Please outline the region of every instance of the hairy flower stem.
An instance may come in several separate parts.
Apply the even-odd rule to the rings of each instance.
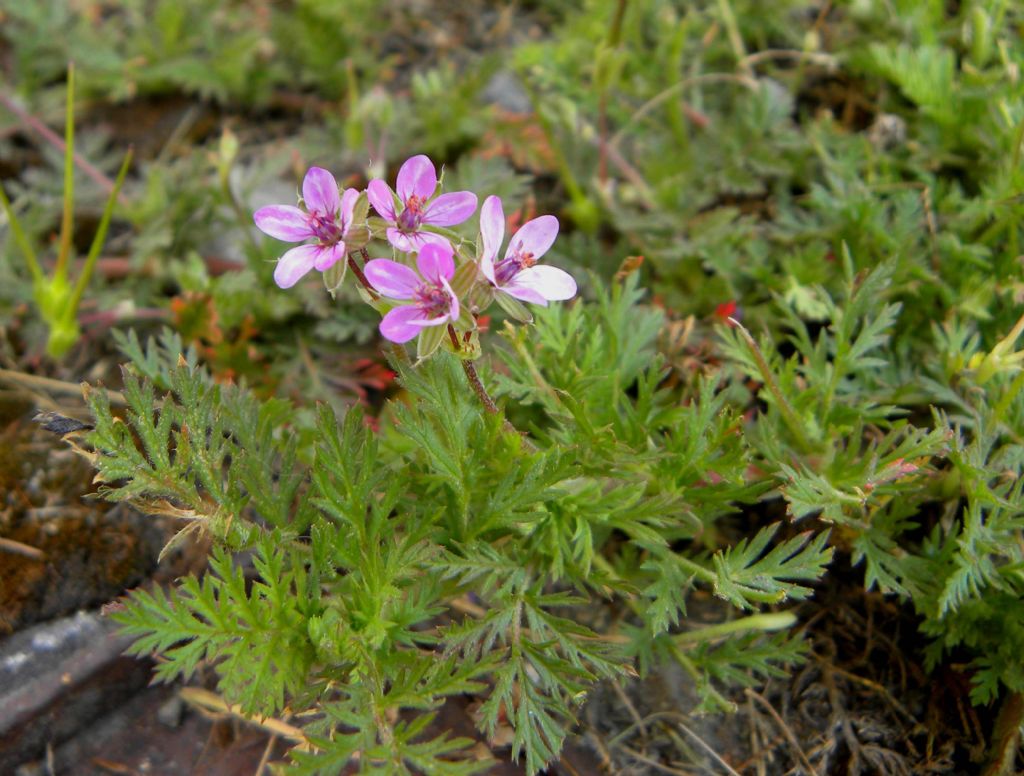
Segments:
[[[460,359],[465,374],[472,388],[488,413],[493,414],[498,414],[500,409],[488,393],[480,378],[472,360],[466,359]],[[519,436],[522,440],[522,444],[530,453],[538,451],[536,447],[506,417],[503,421],[503,427],[505,431]],[[461,345],[454,327],[450,323],[447,328],[449,337],[452,343],[453,349],[457,354],[461,349]]]
[[[474,364],[471,360],[461,359],[462,367],[471,386],[485,408],[486,411],[493,414],[499,413],[499,409],[496,404],[487,392],[480,379]],[[453,326],[449,323],[447,330],[454,350],[457,354],[461,349],[461,345],[459,341],[458,336]]]

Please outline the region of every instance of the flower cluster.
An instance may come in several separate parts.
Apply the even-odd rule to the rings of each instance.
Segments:
[[[561,269],[537,263],[557,238],[559,226],[557,218],[547,214],[524,223],[511,238],[503,256],[499,259],[506,223],[501,201],[497,196],[487,196],[480,211],[480,234],[475,248],[447,229],[469,220],[477,208],[477,195],[468,191],[441,193],[435,167],[429,158],[421,154],[408,159],[399,170],[394,191],[384,180],[371,180],[364,193],[352,188],[341,191],[331,173],[315,166],[308,171],[303,182],[301,207],[278,205],[261,208],[253,215],[257,228],[274,238],[302,244],[287,251],[279,260],[273,278],[281,288],[290,288],[312,269],[325,272],[338,264],[341,271],[352,265],[363,286],[363,297],[383,314],[379,331],[391,342],[404,343],[418,337],[421,358],[440,346],[446,331],[455,348],[475,337],[477,316],[494,300],[510,314],[524,321],[530,318],[521,301],[540,305],[573,298],[578,290],[574,279]],[[393,258],[369,258],[366,246],[373,237],[385,239],[393,248]],[[368,217],[371,205],[377,217]],[[355,253],[363,259],[361,271]]]

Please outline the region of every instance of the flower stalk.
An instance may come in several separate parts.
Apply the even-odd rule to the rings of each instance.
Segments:
[[[79,306],[94,271],[105,240],[111,218],[131,162],[132,149],[127,152],[107,201],[80,274],[73,282],[69,277],[74,221],[74,166],[75,162],[74,141],[74,66],[70,65],[68,73],[65,120],[64,163],[64,185],[60,236],[58,252],[51,276],[45,273],[21,225],[5,192],[0,188],[0,204],[5,214],[14,238],[32,277],[34,300],[48,329],[47,354],[54,358],[59,358],[66,354],[80,338],[81,332],[77,316]]]

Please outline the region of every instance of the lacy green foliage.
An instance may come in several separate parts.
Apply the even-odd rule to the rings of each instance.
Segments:
[[[758,344],[741,329],[723,329],[723,347],[742,371],[762,384],[758,397],[768,406],[749,436],[759,468],[775,472],[793,519],[817,518],[835,524],[834,536],[855,564],[863,564],[866,587],[900,595],[912,602],[922,619],[921,630],[934,639],[927,654],[933,666],[953,647],[968,648],[974,656],[972,698],[979,703],[994,700],[1002,688],[1021,689],[1020,665],[1012,658],[1022,647],[1020,622],[1024,612],[1020,583],[1020,541],[1024,500],[1019,478],[1023,461],[1018,433],[1024,384],[1015,354],[1017,328],[986,352],[976,328],[955,322],[933,328],[933,358],[920,368],[897,369],[892,344],[901,313],[892,301],[894,266],[889,262],[855,278],[851,259],[845,256],[846,286],[838,302],[822,288],[809,289],[826,323],[814,335],[797,312],[800,299],[777,299],[781,319],[789,324],[793,354],[785,358],[766,335]],[[956,417],[935,409],[930,428],[915,426],[901,417],[927,404],[949,407]]]
[[[270,715],[280,712],[288,698],[302,693],[315,653],[306,633],[306,623],[319,604],[319,592],[305,577],[304,566],[281,549],[281,534],[269,533],[259,538],[254,548],[253,567],[258,579],[248,590],[244,571],[233,562],[230,554],[217,547],[211,556],[209,572],[200,581],[191,575],[169,596],[156,587],[152,593],[136,592],[128,609],[115,615],[129,634],[140,636],[129,651],[141,655],[159,652],[167,659],[156,668],[155,678],[166,682],[180,676],[190,677],[201,662],[210,661],[219,665],[219,689],[251,714]],[[303,550],[294,546],[286,552],[297,553]]]
[[[754,608],[750,602],[776,603],[789,598],[799,600],[808,597],[812,590],[796,581],[814,581],[822,575],[831,558],[831,550],[825,548],[827,533],[823,532],[813,536],[809,533],[800,534],[764,553],[779,525],[775,525],[761,531],[750,541],[742,540],[734,547],[716,554],[713,558],[716,575],[715,584],[716,593],[740,608]]]
[[[702,710],[729,709],[727,687],[778,675],[801,658],[802,644],[785,630],[796,618],[762,609],[808,597],[838,548],[864,567],[866,586],[908,598],[920,614],[934,663],[952,648],[971,651],[975,701],[986,702],[1023,681],[1015,657],[1024,646],[1020,549],[1023,450],[1011,430],[1024,416],[1021,373],[1012,357],[1012,335],[989,352],[970,328],[937,327],[933,373],[907,392],[909,375],[893,369],[891,266],[848,278],[841,297],[811,288],[831,322],[811,333],[784,298],[777,302],[793,325],[789,358],[722,326],[722,347],[734,364],[715,377],[672,387],[655,346],[663,314],[642,304],[635,277],[598,292],[596,302],[539,310],[529,342],[521,329],[508,328],[503,373],[495,377],[514,420],[533,432],[530,443],[480,406],[455,358],[444,354],[416,367],[396,361],[409,400],[390,405],[380,434],[370,432],[356,409],[339,421],[327,406],[318,411],[313,449],[299,451],[300,414],[286,404],[215,384],[197,367],[170,361],[173,336],[144,348],[131,336],[122,343],[148,378],[125,371],[126,413],[116,421],[101,391],[89,394],[97,426],[89,435],[105,496],[184,518],[214,536],[213,572],[170,593],[138,593],[121,620],[140,638],[135,651],[164,653],[160,678],[191,674],[201,659],[216,666],[225,698],[256,714],[303,708],[320,712],[304,729],[311,745],[292,754],[300,773],[336,773],[356,758],[365,772],[470,772],[482,765],[465,758],[470,742],[437,734],[430,724],[446,696],[469,693],[482,697],[479,725],[486,735],[511,725],[513,750],[534,773],[557,754],[592,683],[667,659],[679,661],[696,680]],[[730,536],[720,517],[781,495],[795,520],[820,519],[833,527],[794,534],[773,523],[746,538]],[[700,587],[745,613],[736,620],[700,629],[687,628],[687,600]],[[616,635],[601,635],[581,620],[596,597],[612,594],[632,611]],[[956,409],[958,421],[937,410],[930,428],[908,423],[900,398],[924,393]],[[749,424],[739,422],[748,384],[758,385],[764,408]],[[230,553],[249,549],[251,567]],[[467,612],[443,624],[444,611]]]
[[[1018,692],[1024,689],[1024,677],[1018,656],[1024,647],[1024,553],[1019,542],[1024,525],[1024,481],[1021,477],[1024,458],[1019,438],[1002,413],[1021,418],[1023,380],[1004,378],[986,391],[965,390],[965,402],[973,407],[973,433],[968,441],[960,427],[955,431],[949,459],[954,468],[950,475],[966,502],[954,524],[945,533],[935,529],[922,549],[920,565],[905,570],[915,607],[924,619],[922,630],[935,639],[928,653],[929,664],[936,665],[946,651],[964,646],[976,655],[971,696],[976,703],[990,703],[1005,687]]]
[[[243,390],[215,384],[199,371],[183,363],[169,373],[170,392],[158,402],[154,385],[126,368],[123,373],[127,410],[123,419],[112,414],[107,396],[103,391],[90,391],[88,401],[97,423],[87,440],[95,450],[94,463],[104,499],[133,502],[145,510],[170,514],[194,522],[186,531],[202,527],[233,546],[245,546],[254,534],[250,523],[234,518],[250,507],[268,524],[302,530],[309,520],[308,511],[301,509],[293,515],[293,502],[304,475],[296,467],[298,439],[285,428],[291,410],[283,400],[259,401]]]
[[[716,519],[761,496],[771,483],[748,478],[749,447],[739,419],[713,381],[706,380],[682,403],[672,390],[659,387],[665,370],[653,346],[663,318],[657,310],[641,306],[635,276],[599,293],[596,303],[538,311],[529,345],[523,330],[507,332],[513,350],[501,354],[510,374],[497,377],[502,390],[523,405],[544,413],[533,425],[536,435],[577,453],[588,476],[604,472],[605,498],[632,482],[643,503],[656,504],[657,533],[616,526],[630,540],[604,559],[615,583],[626,590],[637,590],[634,607],[651,634],[633,645],[642,664],[649,665],[654,653],[666,649],[669,628],[685,617],[685,597],[695,584],[705,585],[741,610],[805,597],[810,591],[798,581],[819,579],[831,557],[826,533],[801,535],[769,547],[778,526],[764,529],[750,544],[744,541],[709,555],[700,546],[713,548],[725,541],[716,531]],[[671,543],[683,539],[694,542],[691,553],[676,552]]]
[[[134,328],[125,332],[116,329],[111,332],[114,341],[123,356],[128,359],[136,373],[151,383],[157,390],[170,391],[173,375],[182,362],[196,374],[202,374],[198,369],[198,354],[194,345],[186,348],[180,336],[170,328],[165,328],[157,338],[149,338],[143,347]]]
[[[355,408],[339,420],[328,406],[317,411],[314,449],[299,449],[300,414],[280,400],[258,400],[243,389],[218,385],[187,360],[170,363],[173,334],[144,348],[130,335],[121,344],[140,364],[125,371],[126,412],[116,419],[102,390],[89,393],[96,426],[87,436],[105,497],[189,521],[184,534],[204,530],[216,543],[210,572],[200,581],[190,577],[170,592],[137,592],[119,619],[138,638],[134,651],[162,653],[160,679],[192,675],[201,661],[215,666],[224,698],[250,714],[276,714],[283,708],[317,710],[304,729],[310,745],[292,753],[299,773],[336,773],[357,759],[364,773],[471,773],[486,765],[467,758],[470,742],[437,733],[430,725],[445,697],[468,693],[482,696],[479,724],[487,736],[511,725],[513,751],[533,774],[557,755],[591,686],[667,655],[683,662],[696,677],[705,709],[730,707],[722,691],[731,683],[777,674],[800,656],[800,641],[781,631],[796,621],[791,614],[755,614],[733,623],[676,633],[685,620],[687,593],[699,585],[746,611],[806,597],[830,560],[826,531],[778,539],[778,525],[763,529],[752,541],[731,542],[717,530],[716,518],[763,494],[765,483],[747,483],[748,444],[721,390],[706,380],[683,406],[660,382],[663,367],[651,356],[662,315],[641,305],[635,278],[600,293],[599,302],[539,313],[537,347],[505,353],[510,372],[501,383],[535,419],[536,447],[480,406],[456,358],[443,354],[415,368],[396,362],[410,401],[392,404],[380,435],[370,431]],[[618,595],[635,613],[620,635],[601,635],[583,621],[596,596]],[[584,355],[567,369],[566,352]],[[444,624],[445,611],[467,612]]]

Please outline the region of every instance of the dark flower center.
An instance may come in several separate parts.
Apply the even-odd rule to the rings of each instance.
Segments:
[[[416,195],[411,195],[406,201],[404,209],[397,219],[397,227],[404,232],[413,232],[417,230],[423,218],[423,201]]]
[[[416,304],[428,317],[435,318],[447,314],[451,306],[451,300],[446,290],[438,284],[426,282],[418,287],[415,292]]]
[[[511,281],[518,273],[524,269],[534,266],[537,261],[532,252],[526,251],[521,251],[521,246],[518,246],[516,250],[511,255],[499,262],[495,267],[495,278],[498,285],[503,285]]]
[[[309,224],[316,238],[320,244],[327,245],[332,245],[341,241],[344,236],[343,226],[335,216],[325,216],[321,214],[310,214],[309,216]]]

